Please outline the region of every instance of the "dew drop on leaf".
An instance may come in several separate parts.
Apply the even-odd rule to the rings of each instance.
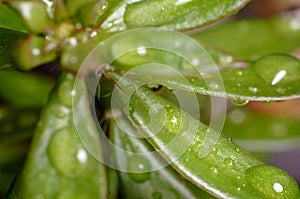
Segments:
[[[141,183],[147,181],[150,177],[150,172],[149,172],[151,168],[150,164],[148,160],[142,157],[129,157],[127,161],[127,168],[130,173],[129,174],[132,180],[133,180],[136,182]]]
[[[237,106],[244,106],[248,104],[249,102],[249,100],[234,99],[231,99],[232,103]]]
[[[275,167],[266,165],[259,165],[248,169],[245,171],[246,178],[251,187],[253,188],[266,198],[287,198],[291,199],[293,198],[297,198],[299,190],[298,191],[298,186],[294,179],[287,173]]]

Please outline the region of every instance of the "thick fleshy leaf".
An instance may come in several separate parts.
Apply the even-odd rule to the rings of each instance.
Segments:
[[[109,16],[103,25],[102,28],[109,31],[117,31],[124,30],[128,28],[145,27],[157,27],[161,26],[178,30],[184,30],[206,25],[236,12],[248,2],[248,0],[221,0],[223,1],[215,0],[208,1],[202,0],[152,0],[153,1],[143,0],[139,1],[133,0],[126,0],[119,3],[119,5],[116,9],[116,11]]]
[[[242,19],[229,21],[192,35],[191,37],[207,45],[224,51],[234,56],[235,58],[243,60],[254,60],[272,53],[291,53],[297,49],[300,45],[300,32],[297,24],[300,24],[300,20],[295,17],[290,18],[286,17],[275,17],[275,18],[266,20],[260,19]]]
[[[13,66],[12,60],[10,57],[10,53],[11,47],[17,40],[25,38],[27,35],[27,34],[20,32],[2,28],[0,28],[0,69],[4,68],[8,68]]]
[[[10,50],[11,50],[11,58],[12,56],[14,62],[19,69],[24,70],[31,70],[32,68],[40,66],[40,65],[48,63],[55,60],[57,56],[55,49],[47,50],[48,44],[50,43],[43,38],[35,35],[31,35],[23,39],[18,41],[14,44]]]
[[[169,165],[165,161],[158,153],[153,153],[153,149],[146,139],[135,137],[139,135],[140,132],[136,129],[124,118],[119,118],[111,124],[111,130],[110,134],[115,145],[124,150],[115,152],[116,163],[119,168],[125,169],[129,172],[121,171],[118,172],[121,184],[121,194],[126,198],[137,199],[160,198],[171,198],[186,199],[184,198],[194,199],[198,198],[205,199],[213,199],[214,197],[205,192],[190,182],[185,179]],[[123,131],[117,126],[120,125],[124,131]],[[154,168],[161,168],[156,171]],[[143,154],[142,156],[138,154]]]
[[[238,108],[229,112],[226,119],[223,130],[224,134],[231,137],[235,140],[242,146],[247,149],[251,151],[281,151],[291,149],[299,146],[300,140],[300,133],[299,119],[291,116],[290,117],[282,116],[284,117],[259,114],[256,114],[244,108]]]
[[[25,32],[29,32],[28,31],[26,27],[23,23],[23,21],[21,17],[14,12],[11,8],[0,3],[0,27],[9,29],[17,31]]]
[[[39,124],[35,132],[30,151],[23,170],[20,177],[20,183],[12,186],[19,186],[15,189],[20,191],[22,198],[97,198],[107,198],[107,183],[105,167],[101,164],[86,150],[78,136],[78,132],[83,132],[81,138],[89,144],[98,159],[102,156],[98,135],[92,114],[90,113],[88,97],[85,83],[81,80],[77,81],[76,95],[77,96],[72,107],[72,94],[75,77],[71,74],[63,74],[56,88],[52,94],[48,104],[44,107]],[[74,120],[73,116],[76,112],[81,114],[80,121]]]
[[[46,30],[52,26],[53,26],[53,22],[50,18],[49,14],[48,13],[48,5],[42,1],[37,1],[31,0],[27,1],[21,0],[19,1],[13,0],[7,2],[12,8],[16,10],[16,11],[22,18],[24,22],[29,30],[35,33],[44,33],[48,31]]]
[[[156,65],[153,66],[153,71],[150,75],[146,73],[134,73],[132,77],[146,83],[154,83],[163,85],[170,88],[176,88],[203,94],[230,98],[237,102],[247,102],[248,100],[257,101],[262,101],[281,100],[297,98],[300,96],[300,61],[292,56],[276,54],[277,55],[271,55],[264,57],[256,62],[245,68],[233,69],[226,71],[221,71],[219,74],[214,72],[195,76],[187,76],[184,78],[178,78],[182,75],[170,74],[167,76],[162,76],[159,71],[160,66]],[[223,82],[217,81],[220,76]]]
[[[0,97],[18,106],[28,107],[32,107],[41,106],[47,101],[49,94],[53,86],[53,80],[46,77],[44,77],[39,74],[31,73],[31,74],[8,70],[0,70]]]
[[[296,198],[299,193],[299,189],[295,180],[285,172],[279,169],[264,164],[253,157],[233,143],[232,140],[222,136],[211,138],[214,140],[203,140],[210,134],[217,134],[214,130],[202,124],[171,103],[152,93],[144,87],[139,86],[128,78],[119,76],[114,73],[108,73],[118,82],[118,98],[123,109],[130,119],[147,138],[147,139],[162,155],[166,160],[170,161],[175,169],[188,179],[205,190],[220,198]],[[257,177],[258,171],[262,180],[264,181],[264,186],[268,188],[266,193],[252,182],[257,179]],[[282,190],[272,189],[274,184],[281,186]],[[274,175],[267,175],[270,171],[274,171]],[[130,100],[126,106],[125,99]],[[205,148],[209,150],[203,155]],[[214,143],[208,147],[210,142]],[[258,165],[260,169],[257,171]],[[224,184],[227,185],[225,189]]]

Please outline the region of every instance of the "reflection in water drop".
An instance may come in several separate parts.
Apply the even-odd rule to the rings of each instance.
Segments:
[[[258,89],[255,87],[251,87],[251,85],[248,89],[249,91],[255,94],[256,92],[257,94]]]
[[[272,86],[276,85],[278,83],[286,76],[287,72],[286,70],[281,70],[275,75],[274,80],[273,78],[271,85],[272,83]]]
[[[281,184],[279,183],[274,183],[273,186],[274,191],[278,193],[281,193],[283,190],[283,188]]]
[[[146,47],[144,46],[139,46],[137,49],[137,53],[140,55],[146,55],[147,51]]]
[[[77,159],[82,163],[86,163],[88,159],[88,157],[87,153],[84,149],[80,149],[77,154]]]

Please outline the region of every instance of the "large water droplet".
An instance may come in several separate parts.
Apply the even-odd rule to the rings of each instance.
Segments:
[[[127,163],[128,171],[130,172],[129,174],[132,180],[136,181],[134,182],[142,183],[146,181],[150,178],[150,172],[149,172],[151,168],[149,161],[147,159],[140,157],[130,157],[129,159],[128,157]]]
[[[271,86],[285,85],[288,83],[296,82],[299,81],[300,77],[299,73],[300,69],[300,64],[298,60],[291,56],[285,55],[271,55],[265,57],[258,61],[253,65],[254,71]]]
[[[286,198],[288,199],[297,198],[298,194],[298,186],[294,179],[288,174],[285,172],[275,167],[266,165],[258,165],[246,170],[245,174],[248,182],[251,186],[253,188],[262,195],[262,198]]]
[[[74,131],[70,128],[65,128],[55,132],[55,133],[50,141],[48,148],[49,159],[56,169],[62,174],[69,177],[76,177],[81,176],[88,175],[87,172],[92,165],[86,164],[88,159],[88,155],[85,150],[81,147],[81,143],[76,136]]]

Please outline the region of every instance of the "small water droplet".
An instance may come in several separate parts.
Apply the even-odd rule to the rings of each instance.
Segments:
[[[187,158],[184,160],[187,162],[190,160]]]
[[[281,184],[279,183],[274,183],[273,186],[274,191],[278,193],[281,193],[283,190],[283,188]]]
[[[145,55],[146,55],[147,51],[146,47],[144,46],[139,46],[137,49],[137,53],[142,56]]]
[[[236,164],[234,160],[230,158],[226,158],[224,161],[224,165],[228,168],[231,169],[235,168]]]
[[[97,32],[96,31],[92,31],[90,35],[91,38],[92,36],[92,38],[97,36]]]
[[[172,117],[171,122],[175,124],[176,122],[177,124],[177,119],[174,115],[173,118]]]
[[[215,175],[219,175],[217,174],[219,173],[217,168],[213,167],[211,169],[211,173]]]
[[[236,148],[236,151],[239,152],[240,152],[240,148]]]
[[[286,91],[286,89],[279,87],[280,88],[276,88],[276,92],[278,92],[280,94],[284,95]]]
[[[35,56],[39,56],[41,53],[40,49],[36,48],[33,48],[32,50],[32,54]]]
[[[71,37],[69,40],[70,45],[73,46],[77,46],[78,43],[76,38],[75,37]]]
[[[192,63],[193,66],[198,66],[200,62],[201,61],[197,58],[193,58],[191,63]]]
[[[270,100],[266,100],[262,102],[265,104],[271,104],[271,101]]]
[[[241,188],[239,187],[238,186],[237,191],[241,191]]]
[[[237,75],[240,76],[244,75],[243,74],[243,71],[237,71]]]
[[[84,149],[80,149],[77,154],[77,159],[82,163],[86,163],[88,159],[88,157],[87,153]]]
[[[244,106],[248,104],[249,102],[249,100],[235,99],[231,99],[232,103],[237,106]]]
[[[255,92],[256,94],[258,90],[257,87],[251,87],[251,85],[248,89],[249,91],[255,94]]]
[[[150,164],[148,160],[142,157],[138,157],[132,156],[128,158],[127,167],[130,177],[136,182],[141,183],[148,180],[150,177]]]

